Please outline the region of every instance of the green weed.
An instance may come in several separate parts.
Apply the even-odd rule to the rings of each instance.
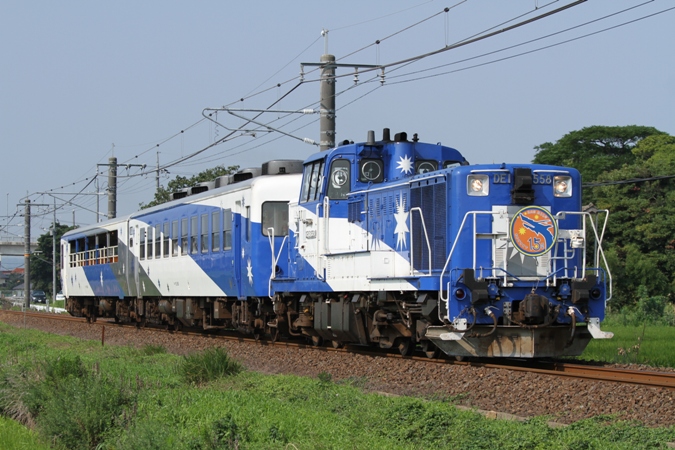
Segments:
[[[184,356],[178,368],[180,374],[185,382],[198,384],[208,382],[224,376],[237,374],[243,370],[243,366],[236,361],[230,358],[225,349],[218,347],[208,349],[203,352]]]

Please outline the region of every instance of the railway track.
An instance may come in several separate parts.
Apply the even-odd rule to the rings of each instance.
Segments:
[[[543,375],[583,379],[606,382],[612,382],[645,386],[675,389],[675,372],[663,372],[648,370],[639,370],[557,361],[539,361],[509,360],[497,361],[481,359],[475,360],[458,361],[443,358],[431,359],[420,356],[411,356],[405,357],[400,354],[369,349],[365,350],[357,346],[349,346],[337,349],[330,347],[315,347],[307,343],[284,341],[257,340],[253,338],[245,338],[238,335],[214,334],[208,334],[192,331],[172,331],[183,335],[202,336],[218,339],[233,340],[261,345],[269,345],[296,348],[309,348],[320,351],[343,352],[351,352],[374,357],[389,358],[410,359],[429,364],[449,364],[534,373]],[[47,320],[75,321],[83,324],[87,323],[85,319],[63,315],[57,315],[35,312],[4,311],[3,313]],[[119,323],[100,319],[92,324],[102,326],[102,340],[105,340],[105,326],[137,328],[135,325]],[[160,328],[147,327],[155,331],[166,331]]]

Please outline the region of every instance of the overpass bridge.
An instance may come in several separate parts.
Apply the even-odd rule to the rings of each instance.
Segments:
[[[0,240],[0,257],[5,256],[16,256],[25,257],[25,246],[24,242],[20,241],[16,241]],[[30,249],[31,253],[38,249],[38,242],[30,242]]]

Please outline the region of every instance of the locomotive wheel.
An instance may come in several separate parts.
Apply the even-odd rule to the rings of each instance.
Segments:
[[[334,349],[338,349],[343,347],[343,344],[340,342],[336,340],[332,340],[331,342],[332,346]]]
[[[260,340],[261,336],[261,330],[257,328],[255,328],[253,332],[253,336],[255,341],[257,342]]]
[[[277,342],[279,336],[279,332],[278,328],[274,327],[270,329],[271,342],[273,343]]]
[[[174,330],[178,332],[182,331],[183,327],[183,326],[182,322],[178,321],[176,321],[174,325]]]
[[[414,346],[410,339],[404,338],[400,338],[395,341],[394,346],[398,349],[400,354],[403,356],[410,356],[414,350]]]
[[[420,341],[420,345],[427,358],[434,359],[438,358],[440,353],[439,348],[429,340]]]
[[[323,341],[323,339],[319,336],[311,336],[310,339],[311,345],[315,347],[318,347],[322,345]]]

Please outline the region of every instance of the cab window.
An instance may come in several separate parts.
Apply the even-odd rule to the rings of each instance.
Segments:
[[[324,159],[312,162],[305,165],[303,173],[303,185],[301,195],[300,202],[308,202],[317,200],[319,198],[321,191],[322,176],[324,164]]]

